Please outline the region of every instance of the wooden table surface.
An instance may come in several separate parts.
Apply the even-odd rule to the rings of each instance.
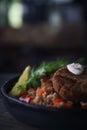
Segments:
[[[24,124],[14,119],[14,117],[9,113],[5,107],[2,97],[1,92],[0,95],[0,130],[43,130],[40,128],[36,128],[36,127]],[[0,86],[4,84],[5,81],[17,75],[15,74],[0,74]]]

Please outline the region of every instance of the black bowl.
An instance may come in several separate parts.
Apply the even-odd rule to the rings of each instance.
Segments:
[[[66,130],[64,129],[71,130],[87,128],[87,110],[84,110],[78,107],[77,108],[75,107],[71,109],[57,108],[47,107],[39,105],[29,104],[28,104],[17,99],[10,96],[8,93],[16,82],[18,78],[19,77],[14,77],[16,78],[11,79],[8,81],[2,86],[1,87],[1,91],[6,107],[11,114],[18,120],[23,122],[24,123],[30,124],[34,126],[37,126],[41,128],[60,128],[60,130]]]

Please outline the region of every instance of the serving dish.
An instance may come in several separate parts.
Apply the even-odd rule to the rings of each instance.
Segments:
[[[5,82],[6,83],[2,86],[1,87],[1,93],[4,100],[5,105],[8,111],[18,120],[24,123],[35,126],[42,128],[51,128],[55,129],[56,128],[60,128],[62,130],[64,129],[71,130],[87,128],[87,110],[82,109],[79,107],[75,107],[70,109],[66,108],[58,108],[48,107],[40,105],[26,103],[21,101],[16,98],[11,97],[8,93],[17,81],[19,77],[20,76],[17,76],[13,78]]]

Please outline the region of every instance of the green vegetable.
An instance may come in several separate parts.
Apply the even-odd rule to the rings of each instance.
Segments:
[[[19,78],[16,84],[14,85],[9,94],[14,97],[18,97],[23,93],[26,91],[27,87],[27,81],[29,78],[30,73],[31,69],[31,67],[29,66],[27,66]]]
[[[84,64],[84,60],[86,60],[82,57],[80,58],[75,62],[82,64]]]
[[[36,69],[33,68],[29,77],[28,81],[27,81],[29,86],[33,87],[38,86],[40,86],[40,79],[41,77],[46,75],[47,74],[51,74],[55,72],[56,70],[62,67],[67,65],[69,62],[69,61],[63,59],[59,59],[53,62],[51,62],[47,63],[49,62],[44,62]]]

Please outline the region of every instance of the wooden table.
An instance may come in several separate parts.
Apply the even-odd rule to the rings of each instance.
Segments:
[[[5,107],[1,94],[0,92],[0,130],[42,130],[42,129],[34,127],[35,126],[26,125],[14,119],[15,118],[11,115],[10,114]],[[12,73],[8,74],[0,74],[0,86],[4,84],[5,81],[17,75],[15,74],[10,74]]]

